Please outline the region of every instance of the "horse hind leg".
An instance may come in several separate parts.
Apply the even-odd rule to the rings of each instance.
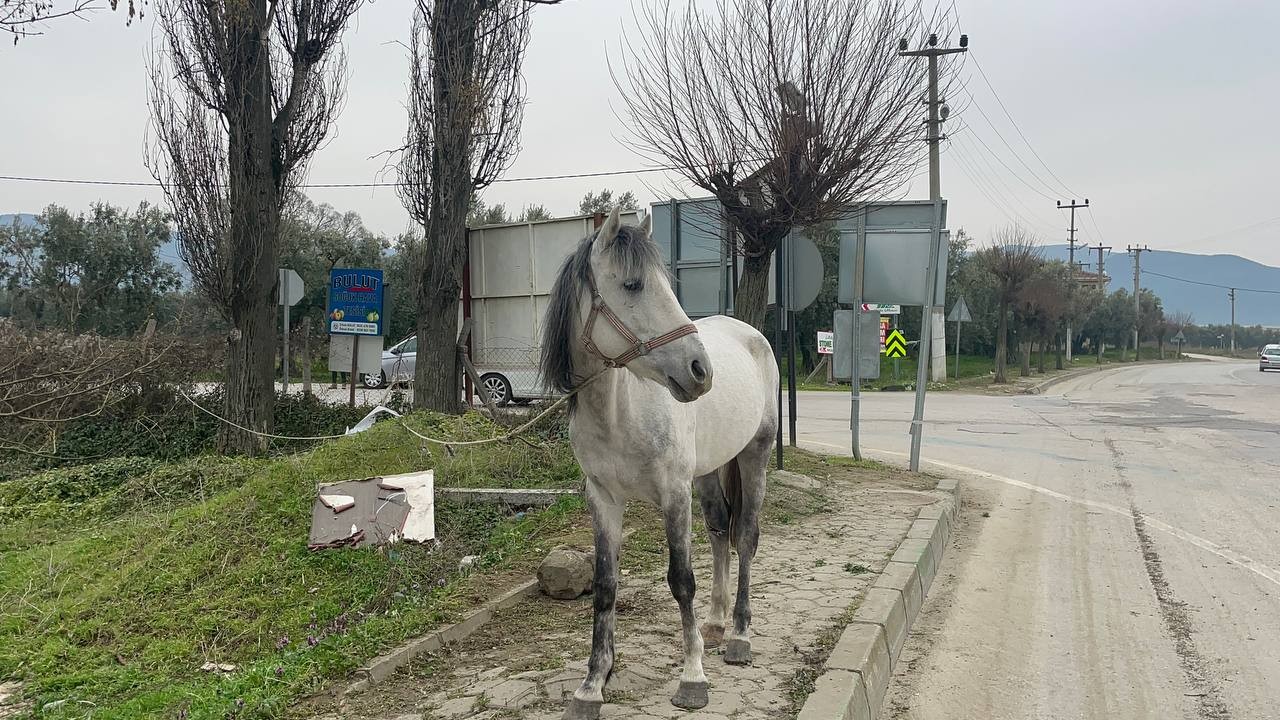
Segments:
[[[760,513],[765,493],[765,477],[772,438],[771,433],[768,439],[754,441],[730,463],[734,472],[730,472],[730,480],[737,480],[736,487],[727,492],[731,505],[733,543],[737,551],[739,563],[736,595],[732,628],[727,637],[724,656],[726,664],[745,665],[751,662],[750,624],[751,620],[750,598],[751,566],[758,546]]]
[[[703,641],[698,629],[694,607],[695,581],[691,561],[691,510],[687,485],[685,491],[665,503],[664,516],[669,554],[668,584],[679,607],[683,634],[684,662],[678,690],[672,699],[673,705],[687,709],[698,709],[707,705],[709,687],[702,665]]]
[[[603,703],[603,690],[612,674],[614,659],[615,604],[624,503],[611,497],[606,491],[588,482],[587,497],[595,531],[596,561],[593,582],[593,621],[592,648],[586,677],[573,695],[562,716],[562,720],[597,720]]]
[[[713,560],[713,577],[710,603],[707,620],[700,628],[705,648],[717,647],[722,644],[724,635],[729,603],[730,519],[729,503],[725,496],[719,472],[695,478],[695,483],[712,550]]]

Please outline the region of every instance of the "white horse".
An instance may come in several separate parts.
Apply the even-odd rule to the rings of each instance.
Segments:
[[[595,235],[587,237],[563,265],[551,295],[543,335],[541,364],[545,379],[561,392],[579,391],[571,398],[570,441],[586,479],[586,499],[593,519],[596,551],[592,648],[587,674],[563,715],[570,720],[597,718],[614,661],[615,596],[624,504],[629,500],[644,500],[663,510],[669,554],[668,584],[680,608],[685,662],[673,704],[695,710],[708,704],[708,684],[702,666],[704,640],[712,647],[725,639],[731,542],[739,556],[736,602],[725,648],[725,661],[734,664],[750,663],[750,568],[757,546],[759,513],[765,492],[765,474],[776,431],[778,376],[768,341],[751,326],[721,315],[691,323],[676,299],[657,245],[651,240],[649,217],[638,226],[622,226],[616,208]],[[697,488],[713,550],[713,581],[709,617],[699,633],[694,611],[695,582],[690,558],[691,488]]]

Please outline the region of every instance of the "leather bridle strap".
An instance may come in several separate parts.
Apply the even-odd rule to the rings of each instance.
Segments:
[[[607,367],[620,368],[639,357],[646,355],[654,349],[688,335],[698,333],[698,328],[692,323],[683,325],[671,331],[645,341],[641,340],[633,333],[627,327],[608,306],[599,293],[593,277],[588,277],[592,298],[592,307],[583,329],[583,343],[587,351],[602,359]],[[598,347],[592,338],[595,320],[602,315],[630,346],[627,350],[616,356],[607,356]]]

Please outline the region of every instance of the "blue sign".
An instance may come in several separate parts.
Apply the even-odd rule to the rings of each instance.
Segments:
[[[330,334],[340,334],[382,336],[382,321],[384,294],[383,271],[379,269],[355,268],[331,269],[328,298],[328,325]]]

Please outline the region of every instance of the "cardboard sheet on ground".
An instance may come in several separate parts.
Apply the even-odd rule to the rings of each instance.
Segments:
[[[427,471],[347,481],[321,486],[313,503],[312,518],[308,547],[312,549],[339,547],[361,547],[387,545],[401,541],[423,542],[434,540],[434,471]]]

